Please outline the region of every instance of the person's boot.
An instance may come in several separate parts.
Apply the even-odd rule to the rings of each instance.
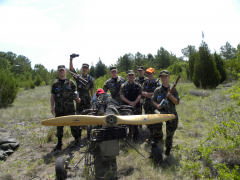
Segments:
[[[80,146],[81,138],[82,137],[75,137],[75,140],[74,145],[76,146]]]
[[[57,145],[54,147],[54,151],[61,150],[62,148],[62,139],[59,138],[58,141]]]
[[[160,165],[158,164],[162,163],[163,159],[162,154],[162,150],[156,142],[152,141],[151,144],[152,146],[150,156],[155,164],[156,165]]]
[[[171,148],[167,148],[165,152],[165,154],[168,158],[170,155]]]

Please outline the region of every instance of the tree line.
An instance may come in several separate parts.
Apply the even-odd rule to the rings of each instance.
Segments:
[[[220,54],[215,53],[211,53],[206,42],[202,41],[202,42],[198,49],[190,45],[183,49],[182,50],[183,57],[176,57],[176,55],[168,51],[161,46],[156,55],[149,54],[145,55],[138,52],[134,55],[130,53],[124,55],[118,58],[118,59],[114,65],[117,66],[120,75],[126,76],[126,73],[130,68],[136,71],[138,66],[144,66],[145,68],[152,67],[158,72],[163,69],[167,69],[174,75],[180,74],[185,79],[193,82],[197,88],[214,88],[221,83],[227,80],[233,80],[240,77],[240,43],[236,49],[228,42],[220,48]],[[17,92],[20,88],[25,89],[35,88],[37,86],[50,85],[53,79],[58,77],[57,71],[53,69],[49,71],[41,64],[36,64],[33,69],[31,66],[31,61],[26,57],[22,55],[17,55],[12,52],[0,52],[0,107],[2,107],[12,103],[16,96]],[[95,82],[98,83],[103,84],[103,77],[108,78],[109,67],[104,64],[100,58],[94,67],[93,64],[90,68],[89,74],[95,78]],[[72,78],[70,74],[67,74],[68,78]],[[79,69],[77,69],[77,73],[81,73]]]

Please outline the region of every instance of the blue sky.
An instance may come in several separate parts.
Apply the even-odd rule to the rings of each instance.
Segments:
[[[130,53],[134,54],[138,52],[146,55],[149,53],[156,54],[158,49],[162,47],[178,56],[182,56],[181,50],[189,45],[193,45],[198,48],[202,40],[202,32],[204,32],[204,39],[213,53],[215,51],[219,52],[221,46],[226,44],[227,40],[235,48],[240,42],[240,0],[234,0],[159,0],[123,0],[119,1],[115,0],[60,0],[0,0],[0,15],[1,19],[0,38],[0,51],[6,52],[10,51],[18,55],[23,55],[29,58],[33,68],[35,64],[42,64],[48,69],[56,69],[58,64],[63,64],[69,67],[69,55],[72,53],[79,53],[81,57],[74,59],[74,66],[80,68],[83,63],[96,64],[100,57],[104,64],[109,65],[116,63],[118,58],[126,53]]]

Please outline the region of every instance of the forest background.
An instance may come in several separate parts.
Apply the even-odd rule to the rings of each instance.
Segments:
[[[178,75],[180,74],[183,81],[193,82],[196,87],[205,89],[212,88],[216,88],[217,86],[225,81],[237,80],[239,78],[240,68],[240,43],[237,48],[230,46],[232,45],[228,42],[220,48],[220,54],[215,53],[211,53],[206,42],[202,41],[201,45],[197,50],[195,46],[190,45],[183,49],[182,50],[183,57],[177,57],[162,47],[158,50],[156,55],[149,54],[145,55],[138,52],[134,55],[130,53],[124,55],[118,58],[117,62],[111,65],[117,66],[119,75],[126,78],[126,73],[130,68],[136,72],[137,66],[144,66],[144,68],[153,67],[156,71],[155,76],[158,77],[159,72],[163,69],[168,69],[171,73],[172,80]],[[57,71],[52,69],[53,70],[48,71],[43,64],[36,64],[33,69],[31,66],[31,62],[25,55],[17,55],[12,52],[0,52],[0,100],[0,107],[3,107],[13,103],[17,93],[20,90],[32,89],[38,86],[50,85],[54,79],[58,77]],[[104,83],[110,76],[108,68],[100,58],[95,66],[91,66],[89,73],[95,80],[95,90],[102,87]],[[75,67],[78,73],[82,73],[80,67]],[[69,72],[66,77],[72,78]]]

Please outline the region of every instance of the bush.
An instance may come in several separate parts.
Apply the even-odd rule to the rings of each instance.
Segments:
[[[0,72],[0,107],[4,107],[8,105],[13,103],[16,96],[18,90],[17,83],[15,79],[12,74],[8,71],[6,71],[2,69]]]
[[[210,88],[216,88],[218,84],[219,86],[221,76],[217,68],[215,60],[212,55],[211,55],[207,45],[205,42],[202,42],[201,46],[199,47],[199,51],[197,54],[193,54],[195,55],[194,69],[193,76],[193,82],[196,87],[205,89]]]
[[[33,81],[31,80],[26,80],[28,81],[24,81],[20,83],[20,86],[26,90],[30,89],[34,89],[35,87],[35,85]]]

